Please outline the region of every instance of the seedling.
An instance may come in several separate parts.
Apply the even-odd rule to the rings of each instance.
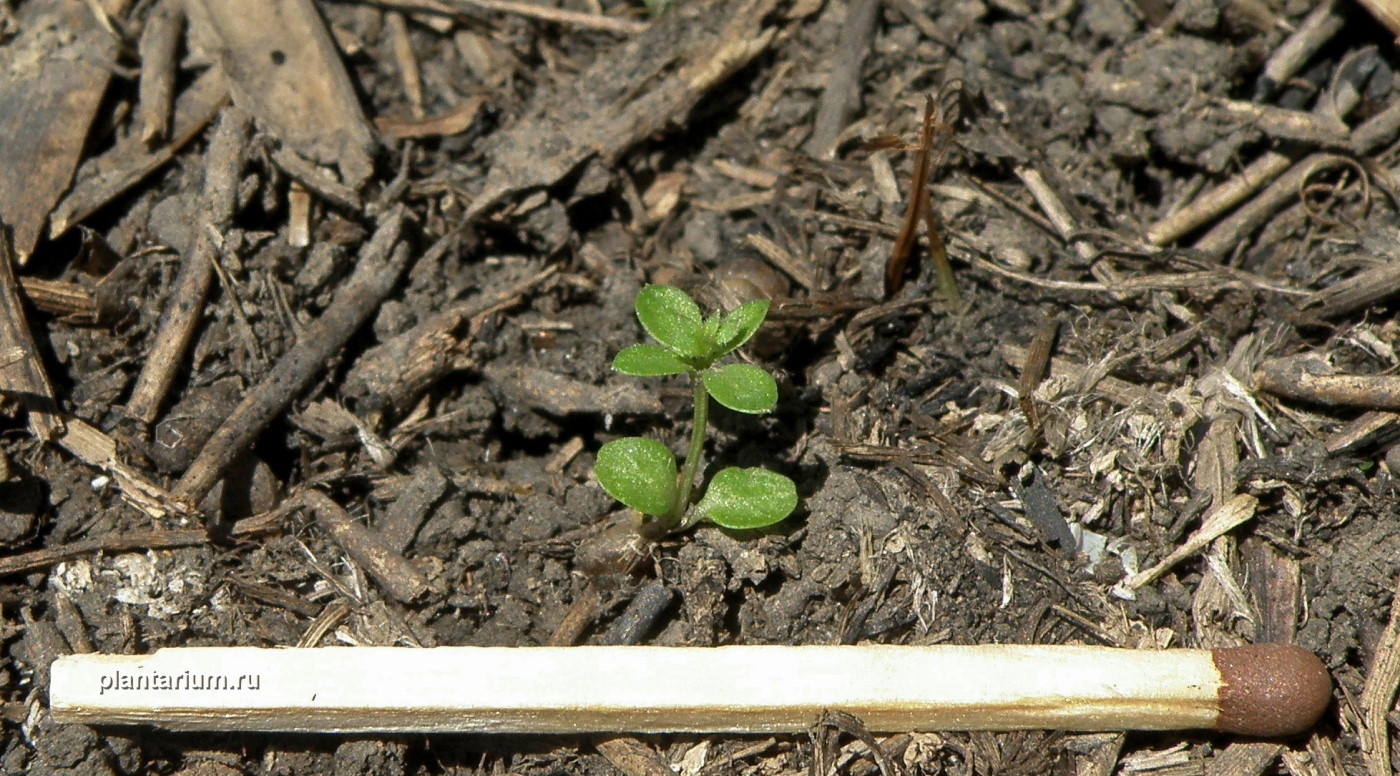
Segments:
[[[699,501],[691,506],[692,491],[702,458],[711,398],[727,408],[750,415],[771,412],[778,398],[775,380],[760,367],[745,363],[715,364],[752,337],[765,318],[770,303],[766,300],[749,301],[731,312],[704,317],[697,303],[681,289],[667,285],[648,285],[637,296],[634,307],[645,331],[660,344],[637,344],[624,349],[614,358],[613,369],[626,375],[656,377],[686,373],[692,381],[694,406],[691,436],[682,468],[665,445],[650,438],[628,437],[604,444],[597,456],[594,473],[602,487],[617,500],[641,513],[638,528],[645,533],[681,531],[704,519],[730,529],[753,529],[772,525],[786,518],[797,507],[796,487],[790,478],[765,469],[728,467],[715,474]]]
[[[961,85],[953,84],[943,90],[936,101],[932,95],[926,96],[920,134],[916,145],[903,145],[893,136],[881,136],[863,145],[866,150],[896,149],[916,151],[915,164],[908,203],[901,227],[885,269],[885,298],[891,298],[902,288],[915,246],[920,216],[925,223],[929,244],[928,253],[933,264],[940,292],[954,305],[959,304],[960,296],[935,211],[932,206],[928,189],[930,172],[942,160],[952,136],[952,119],[956,116],[957,102]]]

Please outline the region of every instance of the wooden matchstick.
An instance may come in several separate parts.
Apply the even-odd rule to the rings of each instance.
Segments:
[[[421,649],[383,647],[282,649],[200,647],[162,649],[149,656],[72,655],[52,664],[50,702],[57,721],[95,724],[148,724],[175,730],[335,732],[497,732],[508,733],[651,732],[792,732],[805,730],[825,710],[842,710],[860,717],[871,731],[1058,729],[1075,730],[1208,729],[1254,736],[1288,736],[1310,728],[1331,701],[1331,680],[1318,658],[1297,647],[1269,644],[1228,649],[1143,651],[1079,646],[735,646],[712,648],[624,647],[506,648],[452,647]]]

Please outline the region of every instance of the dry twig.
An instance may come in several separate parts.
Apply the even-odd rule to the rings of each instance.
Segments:
[[[114,553],[205,545],[209,539],[207,531],[200,529],[177,529],[116,533],[8,556],[0,557],[0,577],[41,569],[95,553]],[[267,513],[240,520],[231,527],[229,534],[235,538],[245,538],[278,530],[278,524],[296,500],[288,498],[288,502]]]
[[[1363,725],[1361,732],[1363,757],[1372,776],[1392,776],[1390,728],[1389,714],[1394,705],[1400,682],[1400,586],[1393,595],[1389,617],[1385,628],[1378,638],[1360,701]]]
[[[337,292],[332,303],[302,334],[262,381],[252,388],[214,433],[176,486],[175,495],[187,504],[197,504],[269,423],[292,402],[311,380],[323,370],[331,357],[378,307],[408,263],[411,253],[398,239],[405,217],[405,209],[400,205],[383,216],[375,233],[362,249],[354,273]]]
[[[54,238],[89,216],[174,158],[175,154],[201,133],[228,101],[228,89],[222,72],[217,68],[211,68],[201,75],[177,98],[168,142],[154,149],[150,148],[137,136],[126,137],[105,153],[84,163],[78,170],[77,181],[67,195],[54,209],[49,221],[49,237]]]
[[[1332,38],[1344,26],[1345,18],[1337,9],[1338,0],[1325,0],[1318,4],[1287,38],[1270,55],[1257,82],[1254,97],[1255,102],[1267,99],[1304,66],[1308,60]]]
[[[1177,564],[1204,548],[1217,538],[1254,517],[1259,501],[1250,494],[1237,494],[1223,504],[1215,508],[1203,518],[1201,527],[1169,554],[1155,565],[1134,575],[1114,588],[1114,593],[1126,598],[1132,598],[1132,591],[1154,581]]]
[[[845,20],[832,57],[831,71],[821,96],[811,136],[803,148],[812,156],[825,159],[833,157],[839,136],[859,107],[862,83],[862,69],[870,47],[877,18],[882,4],[881,0],[855,0],[847,5]],[[923,185],[917,177],[914,185]]]
[[[345,380],[345,393],[360,400],[366,409],[373,412],[389,410],[401,415],[420,394],[446,374],[469,367],[474,363],[466,354],[466,348],[488,316],[519,304],[526,293],[558,273],[559,267],[552,264],[510,288],[483,298],[458,302],[391,340],[372,347],[353,364]],[[457,333],[464,322],[469,326],[466,335]]]
[[[675,772],[665,758],[661,757],[653,748],[635,738],[621,736],[594,740],[594,748],[616,768],[627,776],[672,776]]]
[[[142,64],[139,81],[137,121],[141,141],[150,145],[166,137],[170,122],[177,65],[176,59],[184,18],[182,3],[166,0],[152,8],[141,35],[138,51]]]
[[[1324,319],[1329,319],[1344,315],[1383,301],[1400,292],[1400,257],[1397,257],[1315,292],[1301,301],[1300,307]]]
[[[213,265],[218,248],[212,241],[227,229],[233,219],[244,160],[244,146],[249,123],[242,111],[231,108],[225,111],[206,156],[204,187],[195,223],[193,244],[185,257],[166,302],[157,333],[127,404],[127,413],[147,423],[155,421],[201,319],[214,276]]]
[[[1203,193],[1189,204],[1161,219],[1146,231],[1146,242],[1160,246],[1174,242],[1235,206],[1294,166],[1297,154],[1271,149],[1262,154],[1231,179]],[[1339,65],[1331,87],[1319,95],[1312,112],[1327,122],[1340,122],[1362,99],[1358,84],[1368,78],[1375,66],[1374,51],[1363,50]],[[1194,246],[1209,252],[1220,252],[1222,246],[1233,245],[1258,217],[1252,213],[1242,217],[1237,214],[1216,226]],[[1297,187],[1296,183],[1286,188],[1290,197]],[[1275,205],[1267,208],[1268,214],[1277,209]],[[1264,205],[1251,205],[1256,209],[1264,209]]]
[[[1400,376],[1388,375],[1360,375],[1338,374],[1326,360],[1314,354],[1302,354],[1264,361],[1254,373],[1254,384],[1260,389],[1293,399],[1327,405],[1359,407],[1371,410],[1400,411]]]
[[[622,34],[635,34],[646,30],[650,24],[644,21],[568,10],[534,3],[516,2],[509,0],[371,0],[376,5],[406,12],[431,14],[466,20],[476,18],[470,8],[521,16],[527,18],[586,29],[591,29]]]
[[[39,355],[20,297],[10,230],[0,224],[0,352],[19,353],[19,358],[0,365],[0,396],[7,395],[18,398],[27,411],[30,431],[40,440],[47,441],[62,431],[63,425],[58,416],[53,390]]]
[[[311,490],[303,495],[304,502],[316,515],[318,525],[387,592],[395,599],[403,603],[411,602],[427,591],[428,583],[423,574],[384,540],[375,530],[355,521],[337,504],[322,492]]]

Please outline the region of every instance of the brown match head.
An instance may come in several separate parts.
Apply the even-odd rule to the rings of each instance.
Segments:
[[[1311,652],[1292,645],[1269,643],[1212,650],[1213,659],[1221,677],[1219,696],[1221,711],[1215,730],[1257,737],[1281,737],[1305,732],[1314,725],[1332,700],[1331,679],[1322,662]]]

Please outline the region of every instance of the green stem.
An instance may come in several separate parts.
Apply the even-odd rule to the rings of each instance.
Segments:
[[[962,303],[954,272],[949,260],[945,243],[940,233],[937,219],[931,206],[926,203],[926,222],[928,230],[929,252],[935,272],[937,287],[951,306],[956,307]]]
[[[693,385],[694,410],[692,431],[688,451],[679,478],[675,500],[667,517],[668,528],[681,527],[689,504],[695,477],[698,472],[702,458],[704,441],[707,428],[709,395],[698,372],[693,370],[690,373]]]

